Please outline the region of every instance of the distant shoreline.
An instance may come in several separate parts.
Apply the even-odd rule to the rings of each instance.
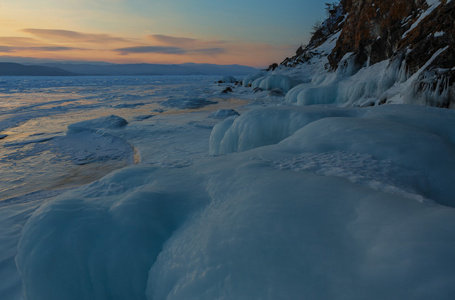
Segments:
[[[167,65],[163,64],[109,64],[103,65],[81,62],[80,64],[68,63],[51,63],[27,65],[23,64],[7,62],[0,62],[0,76],[100,76],[195,76],[202,75],[213,76],[236,75],[245,75],[257,72],[258,69],[246,66],[236,65],[192,64],[194,63],[184,64],[171,64]]]

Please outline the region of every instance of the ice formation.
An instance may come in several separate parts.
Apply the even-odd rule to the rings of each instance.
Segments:
[[[455,126],[455,116],[449,111],[408,106],[387,106],[362,109],[315,107],[285,107],[254,110],[222,121],[213,129],[211,147],[215,145],[214,136],[231,131],[229,138],[217,142],[233,153],[209,158],[200,158],[184,167],[161,168],[146,164],[124,168],[92,184],[63,194],[44,204],[33,214],[23,231],[17,259],[28,299],[132,299],[303,298],[394,299],[398,298],[423,299],[430,297],[447,300],[455,290],[455,257],[452,250],[455,222],[452,179],[455,175],[455,137],[446,127]],[[167,127],[169,133],[180,139],[186,134]],[[195,137],[209,131],[201,127],[193,128]],[[275,133],[267,129],[270,122],[280,125]],[[163,129],[151,127],[151,136]]]
[[[239,114],[238,112],[232,109],[221,109],[214,112],[210,115],[210,118],[219,119],[224,119],[233,116],[238,116]]]
[[[243,86],[250,86],[253,82],[254,81],[259,78],[263,77],[267,74],[264,72],[260,72],[252,74],[251,74],[244,77],[243,82]]]
[[[235,77],[231,76],[222,76],[219,81],[219,82],[224,83],[236,83],[237,79]]]
[[[452,182],[455,177],[455,116],[453,111],[407,104],[450,106],[449,69],[427,69],[452,48],[445,46],[435,50],[412,74],[405,58],[413,49],[402,55],[373,63],[370,58],[358,66],[355,52],[342,53],[336,71],[329,68],[329,56],[342,35],[337,30],[299,62],[288,59],[280,68],[247,76],[230,94],[220,96],[220,86],[200,88],[201,79],[180,79],[161,88],[160,83],[144,98],[120,92],[102,98],[111,110],[137,111],[127,119],[113,116],[93,119],[70,125],[65,135],[31,135],[25,140],[11,141],[8,134],[3,141],[6,149],[28,148],[12,157],[27,156],[28,151],[60,149],[76,163],[130,158],[133,144],[141,156],[140,163],[122,168],[90,184],[65,191],[43,191],[0,202],[0,228],[13,228],[0,232],[0,249],[4,252],[0,274],[12,273],[0,287],[8,299],[17,298],[20,281],[27,300],[78,299],[363,299],[452,299],[455,294],[455,187]],[[31,106],[17,117],[0,119],[1,128],[9,128],[38,116],[51,116],[64,109],[59,107],[38,111]],[[428,9],[416,15],[414,29],[443,2],[428,0]],[[274,90],[286,93],[285,98],[266,93]],[[151,119],[145,109],[158,113]],[[442,38],[439,31],[429,37]],[[80,106],[79,111],[87,111],[89,106]]]
[[[279,88],[280,89],[286,93],[295,86],[302,82],[300,82],[300,81],[291,77],[284,75],[267,75],[267,76],[256,78],[251,84],[253,88],[260,88],[266,90],[271,90]]]

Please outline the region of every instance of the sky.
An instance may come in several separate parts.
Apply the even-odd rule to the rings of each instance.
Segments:
[[[324,4],[327,0],[204,0],[26,0],[0,0],[0,61],[10,61],[14,58],[45,59],[68,61],[102,61],[114,63],[161,63],[168,64],[192,62],[197,63],[238,64],[264,68],[274,62],[280,62],[288,56],[293,56],[297,47],[309,41],[311,28],[317,20],[324,20]]]

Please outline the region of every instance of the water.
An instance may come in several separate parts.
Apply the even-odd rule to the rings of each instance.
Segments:
[[[40,190],[51,190],[65,188],[87,183],[99,178],[115,169],[137,162],[138,157],[134,152],[134,145],[130,145],[130,153],[99,158],[88,163],[75,163],[74,156],[81,155],[82,147],[75,153],[74,144],[86,143],[85,148],[92,146],[92,151],[97,151],[109,141],[98,136],[72,136],[72,142],[66,134],[68,125],[82,121],[112,115],[118,115],[130,122],[139,122],[160,114],[176,113],[178,109],[160,105],[169,98],[213,96],[212,83],[216,78],[209,77],[153,76],[127,77],[115,77],[95,76],[93,77],[3,77],[0,81],[0,139],[0,169],[0,201]],[[109,138],[117,135],[112,131],[106,132]],[[102,144],[95,148],[94,141]]]

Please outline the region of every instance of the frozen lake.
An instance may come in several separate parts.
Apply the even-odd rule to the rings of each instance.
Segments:
[[[182,110],[177,107],[161,104],[168,99],[176,99],[212,96],[215,92],[209,88],[216,78],[210,77],[156,77],[145,76],[143,77],[3,77],[0,81],[0,138],[0,146],[2,150],[0,154],[0,182],[0,201],[40,190],[51,190],[74,186],[93,181],[115,169],[134,163],[135,159],[134,146],[128,143],[127,139],[122,139],[109,132],[96,132],[67,136],[68,125],[86,120],[113,115],[118,115],[130,122],[139,122],[160,114],[174,114]]]
[[[388,105],[363,108],[345,108],[332,105],[296,106],[285,102],[283,96],[230,84],[216,84],[214,77],[112,77],[22,78],[2,78],[0,85],[1,168],[0,239],[0,299],[9,299],[303,299],[452,299],[455,292],[455,185],[455,113],[450,110],[404,105]],[[228,86],[233,86],[233,94],[221,93]]]

